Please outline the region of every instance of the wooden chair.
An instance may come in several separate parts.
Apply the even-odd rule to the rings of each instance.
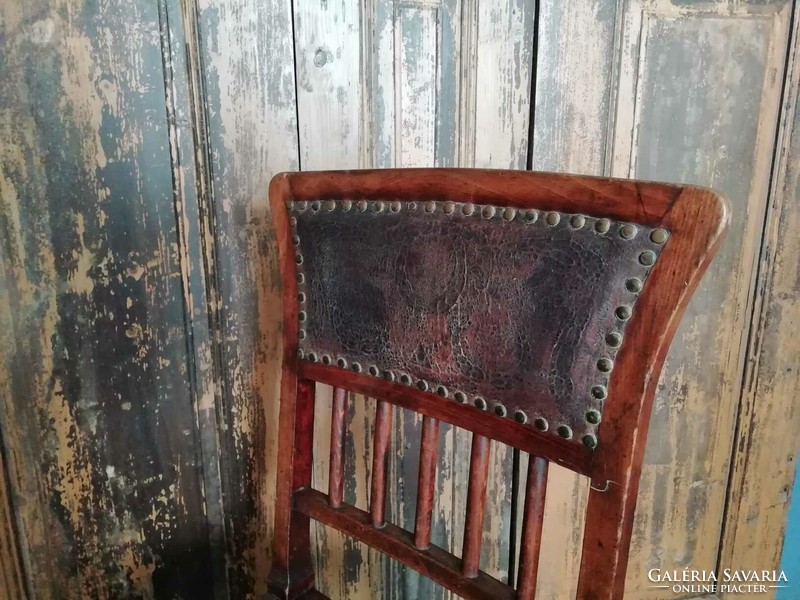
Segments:
[[[280,598],[324,598],[315,590],[308,521],[314,519],[362,541],[466,598],[497,600],[534,598],[549,461],[591,478],[577,595],[581,600],[621,599],[651,406],[662,363],[684,307],[717,248],[729,218],[727,204],[713,192],[694,187],[543,173],[446,169],[282,173],[271,181],[270,197],[279,247],[283,286],[284,320],[276,515],[270,592]],[[480,570],[479,561],[491,441],[503,443],[530,454],[516,590]],[[439,420],[473,432],[462,554],[460,558],[430,543]],[[394,405],[423,415],[415,530],[411,533],[385,521],[387,453]],[[343,450],[346,389],[377,399],[369,512],[343,503]],[[315,381],[334,386],[328,493],[311,488]]]

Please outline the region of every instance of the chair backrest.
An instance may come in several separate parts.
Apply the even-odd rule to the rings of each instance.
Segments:
[[[718,245],[728,220],[728,207],[716,193],[696,187],[529,172],[436,169],[280,174],[271,183],[270,195],[281,260],[284,306],[278,493],[271,590],[280,597],[293,598],[314,588],[307,519],[312,518],[357,537],[468,599],[533,598],[549,461],[591,478],[578,589],[580,599],[621,598],[651,404],[660,369],[682,311]],[[479,558],[491,440],[507,444],[530,454],[518,580],[513,588],[480,571]],[[473,432],[463,550],[460,558],[430,544],[439,420]],[[424,415],[415,530],[411,533],[384,521],[386,463],[393,404]],[[346,389],[378,399],[369,513],[342,503],[342,453]],[[329,490],[325,493],[311,488],[314,381],[334,385]]]

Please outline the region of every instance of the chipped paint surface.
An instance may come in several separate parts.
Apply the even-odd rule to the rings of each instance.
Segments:
[[[3,327],[0,336],[0,377],[3,407],[0,423],[21,554],[28,573],[22,588],[33,598],[165,597],[202,598],[210,591],[208,537],[192,397],[186,384],[188,361],[166,114],[160,15],[156,3],[114,4],[60,0],[2,4],[2,79],[7,82],[0,94],[0,212]],[[125,30],[125,44],[118,43],[118,32]]]
[[[590,1],[574,6],[546,0],[539,3],[537,65],[533,73],[534,4],[524,0],[163,0],[122,4],[91,0],[33,0],[0,4],[0,263],[0,433],[4,470],[0,475],[0,586],[11,597],[255,598],[265,590],[273,516],[280,351],[280,286],[266,188],[278,170],[401,166],[470,166],[542,169],[687,181],[717,187],[734,203],[734,231],[681,325],[658,393],[634,536],[627,596],[658,600],[642,578],[647,566],[713,568],[724,532],[723,560],[734,568],[757,558],[774,568],[780,549],[766,542],[780,535],[794,455],[778,456],[761,439],[765,428],[791,436],[797,415],[788,402],[795,385],[791,361],[800,351],[782,332],[791,330],[796,269],[793,261],[796,134],[783,133],[783,165],[768,204],[768,178],[790,15],[789,2]],[[452,598],[452,594],[331,529],[315,525],[319,587],[333,598]],[[554,467],[550,477],[538,597],[560,599],[574,592],[581,527],[587,481]],[[433,541],[460,553],[471,435],[442,426]],[[501,579],[508,574],[511,451],[495,444],[491,455],[490,508],[484,529],[483,567]],[[392,443],[390,518],[408,529],[413,525],[420,418],[398,409]],[[353,395],[348,403],[345,500],[367,508],[375,401]],[[314,486],[326,490],[330,390],[319,386]],[[732,524],[720,531],[731,454],[734,481],[751,482],[730,496]],[[737,447],[733,436],[741,396],[740,426],[747,443]],[[767,262],[756,279],[757,258],[763,245]],[[535,78],[535,108],[531,125],[531,78]],[[768,482],[753,479],[756,473],[778,473]],[[529,124],[535,136],[529,158]]]
[[[186,3],[188,11],[197,10],[198,65],[205,85],[199,100],[206,120],[210,224],[203,234],[210,274],[209,310],[214,329],[215,399],[218,424],[220,487],[224,499],[225,559],[230,598],[252,597],[265,591],[273,517],[277,439],[278,391],[281,354],[280,331],[281,305],[277,259],[268,204],[268,183],[274,173],[299,168],[291,7],[290,0],[199,0]]]
[[[542,5],[533,163],[535,168],[670,180],[714,186],[733,202],[734,230],[700,287],[675,338],[656,397],[634,531],[625,597],[658,599],[660,591],[651,589],[645,573],[651,567],[714,569],[720,545],[721,519],[726,504],[728,465],[733,446],[744,354],[743,344],[750,322],[751,282],[761,241],[761,227],[767,195],[766,176],[771,151],[780,79],[770,76],[782,69],[783,57],[776,49],[785,47],[789,3],[764,8],[742,7],[736,11],[726,3],[689,5],[658,1],[619,3],[600,0],[571,11],[549,2]],[[566,528],[583,515],[585,496],[566,491],[558,494],[567,507],[562,509],[549,494],[545,527],[556,519]],[[577,563],[557,565],[554,556],[577,556],[580,538],[555,537],[546,529],[545,538],[556,543],[544,558],[547,573],[577,568]],[[545,598],[567,597],[570,581],[548,576],[539,585]],[[561,489],[578,491],[579,478],[574,477]]]
[[[729,517],[721,558],[722,566],[729,568],[777,569],[781,562],[781,544],[773,543],[787,534],[785,543],[796,548],[798,540],[790,538],[787,529],[787,507],[791,502],[794,516],[799,498],[792,493],[800,449],[800,407],[796,401],[796,392],[800,384],[797,358],[800,354],[800,343],[796,331],[800,315],[800,192],[800,21],[794,21],[794,46],[789,54],[787,85],[784,93],[772,187],[765,239],[765,255],[759,272],[757,301],[755,309],[740,419],[741,434],[734,451]],[[793,586],[778,592],[778,597],[788,599],[797,591]],[[757,594],[737,596],[755,600]],[[794,580],[793,574],[787,570],[787,575]],[[797,521],[789,525],[797,529]]]

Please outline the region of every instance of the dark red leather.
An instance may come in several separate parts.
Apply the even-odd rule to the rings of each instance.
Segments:
[[[626,309],[635,310],[637,279],[642,283],[662,245],[650,241],[651,228],[606,221],[609,231],[597,233],[598,218],[448,203],[322,201],[290,204],[300,288],[300,358],[334,364],[428,389],[452,401],[466,401],[499,415],[526,421],[529,425],[548,431],[593,446],[605,396],[609,378],[597,361],[615,357],[613,333],[624,335]]]

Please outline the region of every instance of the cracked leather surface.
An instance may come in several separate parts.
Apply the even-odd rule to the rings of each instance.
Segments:
[[[547,213],[508,211],[479,207],[468,217],[458,204],[428,212],[424,204],[348,203],[342,201],[294,206],[290,209],[300,277],[301,357],[357,369],[429,389],[447,396],[441,401],[466,401],[498,414],[544,428],[543,417],[549,431],[580,443],[586,435],[595,435],[604,402],[610,374],[598,368],[598,359],[613,359],[618,350],[608,336],[616,332],[624,338],[625,320],[619,317],[619,307],[635,310],[636,293],[627,282],[633,277],[643,282],[649,270],[639,259],[644,251],[657,254],[661,246],[649,240],[650,228],[637,225],[634,239],[624,239],[620,232],[623,224],[611,221],[607,233],[598,233],[595,218],[559,214],[558,224],[548,224]]]

